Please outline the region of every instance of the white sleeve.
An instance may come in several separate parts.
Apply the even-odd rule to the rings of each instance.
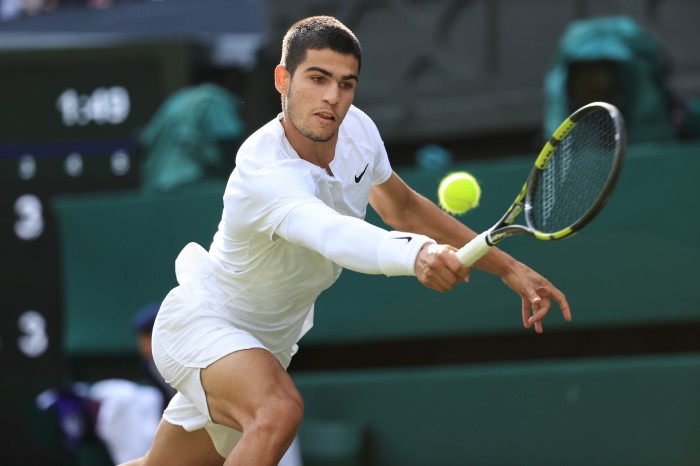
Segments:
[[[342,215],[327,206],[323,202],[317,201],[297,206],[286,215],[277,229],[277,234],[288,241],[316,251],[328,259],[347,269],[368,274],[384,274],[389,276],[402,275],[415,275],[415,261],[419,251],[427,243],[436,243],[432,239],[425,236],[406,232],[388,231],[356,218]]]

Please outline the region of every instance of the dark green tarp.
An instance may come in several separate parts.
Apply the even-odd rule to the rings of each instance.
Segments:
[[[236,149],[229,147],[240,140],[244,133],[244,124],[238,113],[239,103],[236,96],[218,85],[206,83],[196,86],[185,88],[175,93],[163,104],[144,130],[141,135],[140,141],[144,151],[144,161],[141,172],[142,186],[145,192],[166,192],[200,181],[215,178],[225,179],[231,171]]]
[[[618,106],[623,113],[627,126],[628,142],[663,142],[678,139],[693,139],[700,136],[700,101],[696,99],[683,99],[676,95],[669,85],[669,78],[672,72],[670,58],[661,42],[632,19],[622,16],[587,19],[572,22],[563,33],[551,67],[545,78],[545,114],[544,125],[545,135],[551,134],[563,120],[578,107],[594,100],[603,100]]]

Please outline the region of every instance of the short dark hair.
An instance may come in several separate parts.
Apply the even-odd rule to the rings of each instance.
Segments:
[[[361,44],[353,32],[336,18],[329,16],[312,16],[297,22],[291,26],[283,38],[281,64],[293,75],[298,66],[306,57],[307,50],[321,50],[327,48],[339,53],[352,55],[358,60],[358,74],[361,64]]]

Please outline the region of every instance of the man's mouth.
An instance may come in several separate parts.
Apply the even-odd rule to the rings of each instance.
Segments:
[[[314,114],[321,119],[325,121],[330,123],[335,121],[335,115],[329,112],[318,112]]]

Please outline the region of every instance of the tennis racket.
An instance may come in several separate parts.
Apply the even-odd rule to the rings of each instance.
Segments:
[[[503,216],[494,226],[478,235],[456,253],[465,266],[470,266],[480,259],[496,244],[506,238],[520,234],[530,235],[541,240],[558,240],[566,238],[581,230],[599,213],[611,196],[622,168],[626,144],[626,135],[623,117],[616,107],[604,102],[595,102],[582,107],[569,116],[556,130],[540,152],[528,177],[519,194]],[[525,225],[513,223],[524,210]]]

